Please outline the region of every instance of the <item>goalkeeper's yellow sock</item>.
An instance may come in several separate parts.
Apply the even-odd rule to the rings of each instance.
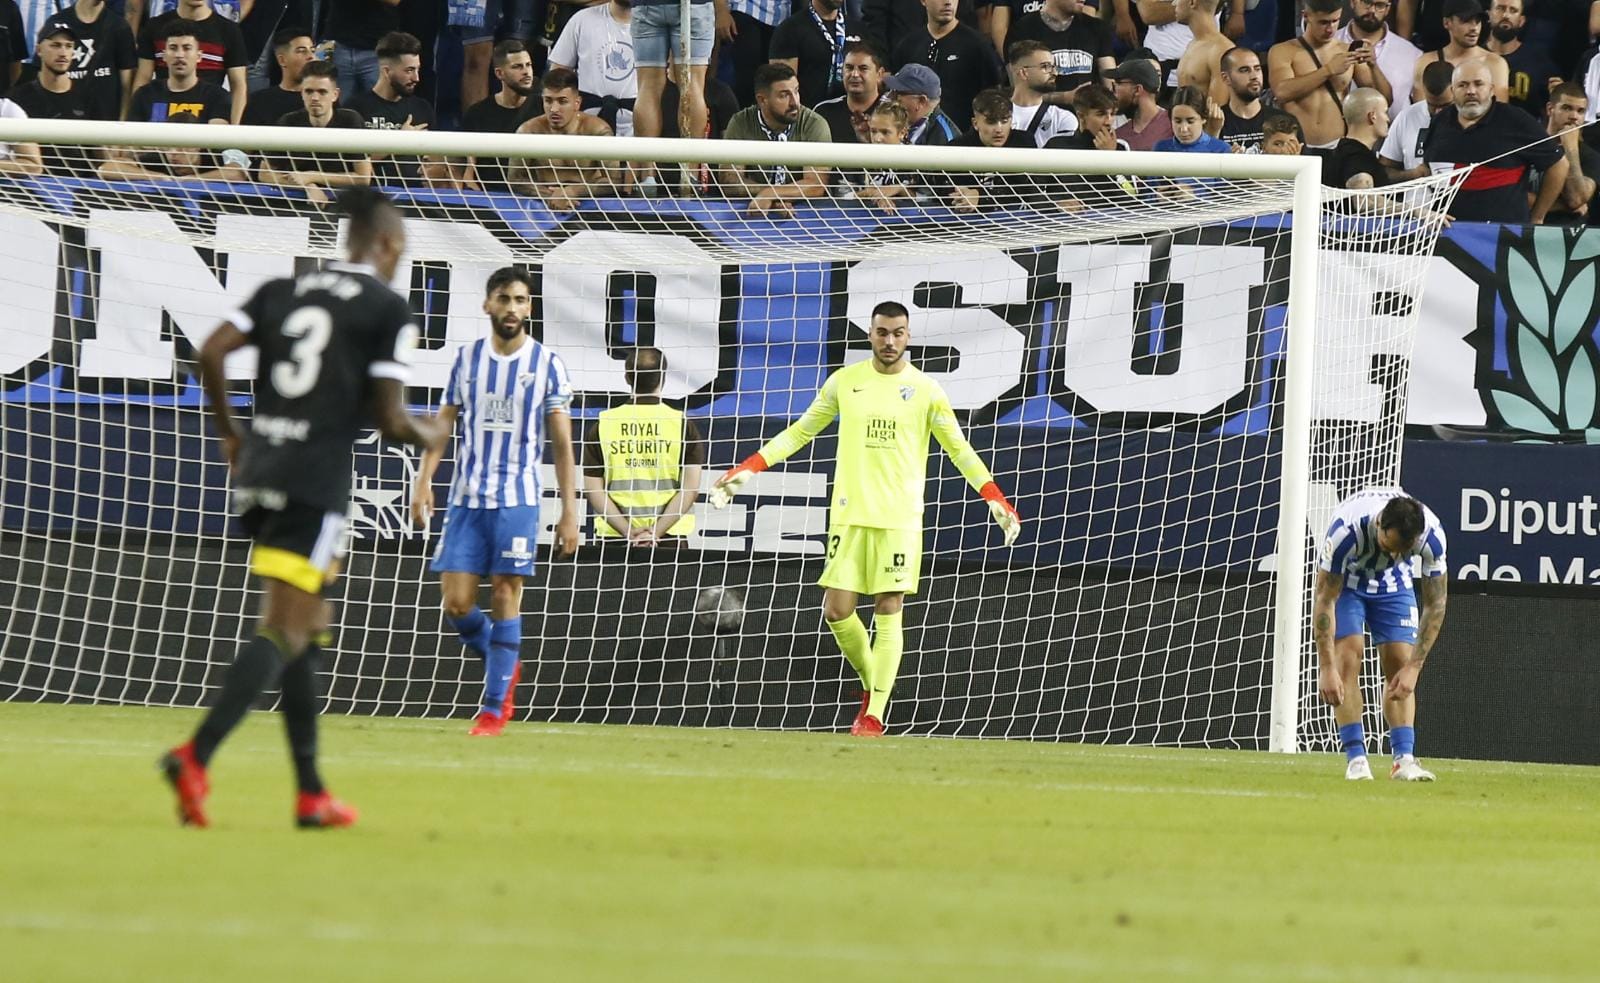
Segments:
[[[874,637],[871,656],[872,666],[870,693],[867,713],[882,722],[902,657],[903,647],[902,612],[890,614],[874,614]]]
[[[854,612],[842,620],[827,622],[843,654],[859,675],[864,690],[870,690],[870,673],[871,645],[866,627]]]

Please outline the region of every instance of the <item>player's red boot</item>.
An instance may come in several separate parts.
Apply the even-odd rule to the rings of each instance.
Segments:
[[[489,711],[481,711],[475,719],[474,725],[469,731],[469,736],[498,736],[502,734],[505,724],[504,718]]]
[[[863,690],[860,695],[861,697],[861,703],[858,712],[851,725],[850,732],[852,736],[859,736],[863,721],[867,715],[867,710],[870,698],[870,692]]]
[[[335,828],[352,826],[356,821],[359,815],[355,808],[334,798],[327,791],[317,793],[298,792],[296,807],[296,825],[300,828]]]
[[[520,679],[521,663],[519,659],[513,666],[513,672],[507,688],[505,697],[502,706],[501,715],[502,721],[511,721],[514,712],[516,688]]]
[[[882,737],[885,733],[884,725],[877,717],[863,713],[852,727],[851,732],[852,736],[869,737]]]
[[[199,764],[194,756],[192,742],[173,749],[166,753],[158,763],[166,780],[177,794],[179,823],[203,828],[209,825],[204,809],[204,801],[209,792],[209,785],[204,767]]]

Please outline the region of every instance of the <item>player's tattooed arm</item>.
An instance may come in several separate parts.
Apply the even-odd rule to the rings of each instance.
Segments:
[[[1411,661],[1419,666],[1425,662],[1442,627],[1447,605],[1447,576],[1441,575],[1424,578],[1421,583],[1420,592],[1421,605],[1419,638]]]
[[[1332,706],[1341,706],[1344,696],[1343,682],[1335,662],[1335,606],[1343,585],[1341,574],[1318,570],[1312,611],[1313,633],[1319,660],[1319,692],[1326,703]]]

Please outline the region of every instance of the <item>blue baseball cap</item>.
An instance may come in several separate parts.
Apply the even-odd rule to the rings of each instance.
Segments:
[[[902,92],[924,96],[934,100],[941,96],[941,84],[938,75],[928,66],[918,63],[904,65],[897,73],[887,76],[884,83],[886,90],[890,92]]]

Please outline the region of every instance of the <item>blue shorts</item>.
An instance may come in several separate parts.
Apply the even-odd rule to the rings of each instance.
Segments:
[[[1418,607],[1415,592],[1409,589],[1389,593],[1369,594],[1345,588],[1336,602],[1336,639],[1369,632],[1375,644],[1399,642],[1415,645],[1418,639]]]
[[[681,49],[681,12],[678,3],[634,5],[631,28],[635,67],[663,68],[667,65],[669,51],[675,53]],[[696,2],[691,5],[689,32],[689,66],[707,66],[714,41],[715,17],[714,5],[709,2]]]
[[[430,567],[433,573],[460,572],[478,575],[531,575],[534,568],[534,555],[540,529],[540,510],[537,505],[499,508],[475,509],[452,504],[445,517],[440,542]]]
[[[476,3],[465,0],[457,0],[447,6],[447,26],[461,44],[466,45],[495,41],[499,27],[504,24],[503,36],[527,41],[533,36],[535,0],[482,0]]]

